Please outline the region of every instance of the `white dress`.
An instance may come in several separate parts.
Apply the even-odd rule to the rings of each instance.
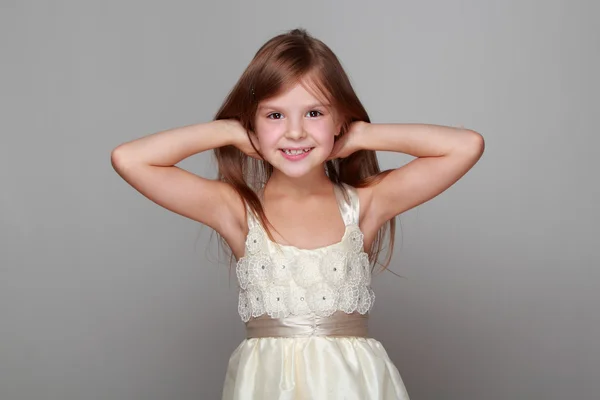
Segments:
[[[336,187],[336,197],[346,228],[341,241],[329,246],[308,250],[272,242],[250,211],[248,215],[249,232],[246,241],[245,255],[237,263],[236,271],[240,289],[238,310],[241,318],[247,325],[248,337],[235,349],[230,358],[225,378],[222,400],[289,400],[294,399],[321,400],[385,400],[409,398],[399,373],[380,342],[361,331],[373,306],[375,296],[371,287],[371,271],[367,255],[363,250],[363,235],[358,226],[359,205],[356,190],[346,184]],[[349,327],[345,319],[354,324],[355,328]]]

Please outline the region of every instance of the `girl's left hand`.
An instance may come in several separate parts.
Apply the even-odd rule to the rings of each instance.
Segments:
[[[347,132],[335,142],[331,153],[327,160],[339,158],[344,158],[363,148],[360,143],[359,139],[368,124],[367,122],[359,121],[355,121],[350,126]]]

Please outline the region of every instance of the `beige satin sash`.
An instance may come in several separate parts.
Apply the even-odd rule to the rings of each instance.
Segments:
[[[252,318],[246,322],[246,328],[247,338],[274,337],[294,337],[327,336],[349,336],[368,337],[368,313],[363,315],[357,312],[349,314],[342,311],[338,311],[329,317],[322,317],[307,315],[297,316],[291,315],[284,318],[272,318],[267,315],[262,315],[256,318]]]

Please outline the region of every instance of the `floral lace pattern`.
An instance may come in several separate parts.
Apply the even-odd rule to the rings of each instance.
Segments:
[[[273,318],[281,318],[291,315],[307,315],[328,316],[339,310],[349,313],[357,311],[363,315],[371,310],[376,296],[371,287],[371,271],[367,254],[363,250],[363,235],[358,226],[355,215],[352,222],[346,226],[346,231],[341,241],[335,244],[312,250],[303,250],[292,246],[278,245],[270,241],[260,225],[255,221],[249,225],[249,231],[246,241],[246,254],[237,262],[236,273],[240,288],[239,293],[238,312],[243,321],[266,314]],[[359,213],[350,207],[350,212]]]

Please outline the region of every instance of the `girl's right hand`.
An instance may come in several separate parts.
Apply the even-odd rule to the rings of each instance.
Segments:
[[[262,157],[256,152],[255,148],[260,151],[258,141],[254,132],[250,131],[247,132],[238,120],[232,119],[221,120],[226,126],[232,137],[232,142],[231,144],[247,155],[258,160],[262,160]]]

